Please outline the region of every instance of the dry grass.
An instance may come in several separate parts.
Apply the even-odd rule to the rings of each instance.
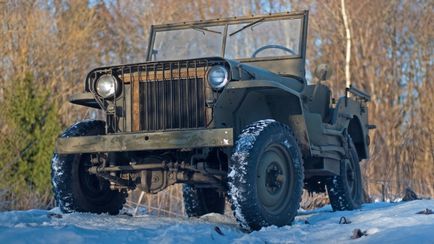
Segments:
[[[315,208],[320,208],[330,203],[327,195],[326,193],[308,193],[308,192],[304,190],[302,197],[301,204],[300,202],[300,207],[306,210],[317,209]]]
[[[178,184],[169,187],[163,191],[156,194],[145,194],[139,206],[146,209],[147,213],[155,216],[176,217],[185,217],[184,206],[182,192],[182,184]],[[322,207],[327,204],[330,204],[326,193],[314,193],[310,194],[304,191],[300,205],[300,207],[306,210],[309,210]],[[129,192],[126,207],[134,210],[137,207],[141,191],[139,190]],[[226,200],[225,215],[233,217],[230,203]]]
[[[185,216],[184,213],[184,208],[182,192],[182,184],[177,184],[168,187],[168,188],[156,194],[145,194],[139,206],[146,208],[148,214],[151,214],[156,216],[179,217]],[[127,201],[126,207],[132,208],[136,208],[139,198],[141,192],[140,190],[130,191]]]
[[[23,189],[19,195],[15,195],[7,189],[0,189],[0,211],[18,210],[37,209],[48,209],[54,207],[54,201],[52,197],[50,192],[43,193],[41,194],[31,190],[32,189]]]

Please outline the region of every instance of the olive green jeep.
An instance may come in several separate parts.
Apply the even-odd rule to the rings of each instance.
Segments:
[[[138,189],[151,194],[157,193],[176,183],[182,183],[186,215],[199,216],[211,212],[224,213],[226,197],[231,204],[236,218],[245,229],[255,230],[271,225],[281,226],[290,224],[296,215],[304,188],[312,192],[328,192],[333,210],[352,210],[360,207],[362,202],[362,182],[359,161],[369,157],[369,128],[367,103],[370,99],[369,95],[353,87],[348,87],[344,95],[335,102],[328,87],[320,83],[330,77],[330,70],[325,66],[317,67],[315,84],[308,85],[305,76],[306,45],[308,21],[308,11],[294,12],[151,26],[146,62],[96,68],[88,73],[84,83],[84,92],[70,97],[72,103],[102,110],[106,119],[81,121],[67,129],[58,139],[52,163],[52,181],[57,205],[65,212],[73,211],[117,214],[122,207],[128,190]]]

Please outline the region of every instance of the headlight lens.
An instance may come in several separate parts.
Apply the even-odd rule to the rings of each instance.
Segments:
[[[118,83],[116,79],[111,75],[102,75],[96,82],[96,90],[98,94],[99,95],[104,98],[108,98],[114,96],[117,89]]]
[[[226,68],[220,65],[216,65],[216,66],[211,67],[209,71],[208,72],[207,79],[208,77],[208,82],[212,88],[216,90],[220,90],[222,88],[227,84],[228,80],[228,72]]]

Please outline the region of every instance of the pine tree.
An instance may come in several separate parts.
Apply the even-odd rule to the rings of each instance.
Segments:
[[[24,78],[15,80],[5,93],[5,101],[0,110],[3,121],[7,126],[7,130],[1,135],[3,143],[0,146],[0,171],[2,176],[0,179],[0,188],[4,190],[3,197],[10,201],[7,207],[18,208],[26,208],[27,204],[43,206],[47,204],[51,199],[50,168],[50,160],[54,148],[54,144],[61,127],[57,112],[58,110],[56,101],[53,100],[49,91],[34,79],[32,75],[28,74]]]

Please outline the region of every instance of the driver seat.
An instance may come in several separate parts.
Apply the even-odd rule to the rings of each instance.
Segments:
[[[307,95],[308,99],[307,107],[311,113],[317,113],[321,115],[322,120],[325,124],[329,122],[330,104],[331,92],[330,88],[324,85],[320,84],[315,84],[317,85],[310,85],[306,86],[306,92],[305,94]]]

